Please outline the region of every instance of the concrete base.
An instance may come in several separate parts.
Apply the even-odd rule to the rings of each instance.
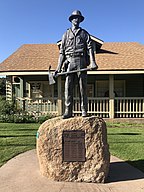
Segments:
[[[93,192],[91,191],[98,192],[144,192],[144,173],[129,165],[123,161],[115,157],[111,157],[110,170],[108,179],[109,179],[108,183],[104,184],[83,183],[61,182],[56,182],[48,179],[40,175],[39,166],[36,153],[36,150],[32,150],[21,154],[7,162],[5,165],[0,168],[0,192],[89,192]]]

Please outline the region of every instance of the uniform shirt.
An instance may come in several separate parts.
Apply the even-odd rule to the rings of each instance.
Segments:
[[[77,53],[81,53],[86,54],[87,51],[92,48],[92,43],[89,33],[85,30],[81,28],[78,28],[77,31],[73,32],[71,28],[67,30],[64,34],[62,38],[62,42],[60,48],[60,54],[62,54],[66,56],[72,54]]]

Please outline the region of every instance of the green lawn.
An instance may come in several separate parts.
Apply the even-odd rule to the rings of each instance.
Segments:
[[[0,123],[0,166],[2,165],[10,159],[15,156],[19,154],[28,150],[36,148],[35,147],[36,135],[37,129],[38,131],[39,124],[22,124],[4,123]]]
[[[144,172],[144,125],[142,124],[114,123],[107,123],[108,141],[110,149],[111,154],[116,156],[122,159],[127,161],[134,166],[138,168]],[[0,166],[2,165],[10,159],[15,156],[21,153],[31,149],[34,149],[36,144],[36,133],[40,125],[38,124],[22,124],[4,123],[0,123]]]
[[[135,124],[121,123],[113,124],[107,123],[108,140],[111,154],[116,156],[124,160],[125,160],[132,165],[136,167],[144,172],[144,125],[142,124]]]

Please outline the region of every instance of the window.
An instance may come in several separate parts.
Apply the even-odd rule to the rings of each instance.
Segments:
[[[87,96],[90,97],[94,97],[94,84],[88,84],[87,87]]]
[[[96,81],[96,96],[99,97],[109,97],[109,80],[100,80]],[[125,96],[125,80],[115,80],[114,83],[114,90],[115,96],[121,97]]]
[[[34,98],[38,98],[42,97],[42,84],[39,82],[32,82],[30,83],[31,89],[31,97]]]
[[[43,90],[42,88],[43,93],[43,97],[48,98],[53,98],[54,96],[54,85],[49,85],[49,83],[45,81],[43,83]]]
[[[99,80],[97,81],[96,82],[96,97],[104,97],[109,89],[109,81],[107,80]]]
[[[36,81],[38,82],[30,82],[31,96],[32,99],[37,98],[53,98],[54,96],[54,86],[57,86],[55,85],[49,85],[48,81],[38,81],[40,82]],[[55,94],[57,94],[56,92]]]
[[[114,89],[117,94],[118,97],[124,97],[125,95],[125,80],[115,80],[114,85]]]

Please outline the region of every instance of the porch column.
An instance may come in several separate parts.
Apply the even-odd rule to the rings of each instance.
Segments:
[[[24,94],[24,81],[22,77],[18,77],[20,78],[20,97],[21,99],[20,104],[20,108],[24,110],[25,110],[25,100],[23,100]]]
[[[58,94],[58,115],[62,115],[62,87],[61,76],[59,76],[57,80]]]
[[[12,77],[10,76],[6,76],[6,100],[12,100],[13,96],[12,89]]]
[[[24,78],[20,77],[20,97],[23,97],[24,95],[24,89],[23,91],[24,85],[23,79]]]
[[[109,114],[110,118],[114,118],[114,75],[109,75]]]

